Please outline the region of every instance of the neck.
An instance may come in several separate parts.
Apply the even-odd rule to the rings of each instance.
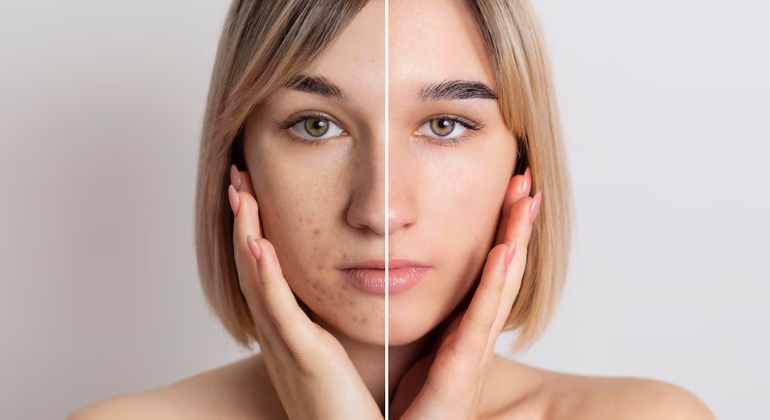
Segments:
[[[332,334],[341,343],[366,386],[383,413],[385,409],[385,378],[386,374],[385,357],[385,349],[384,345],[365,343],[355,340],[336,330],[313,313],[312,320],[317,323]],[[432,343],[433,336],[429,334],[411,343],[399,346],[389,346],[388,375],[388,390],[391,401],[401,377],[413,365],[415,361],[424,356]]]

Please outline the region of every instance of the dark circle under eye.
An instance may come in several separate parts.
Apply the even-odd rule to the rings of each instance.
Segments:
[[[450,134],[454,130],[455,126],[455,121],[443,118],[432,119],[430,126],[433,133],[439,136],[446,136]]]
[[[324,135],[329,129],[329,121],[325,119],[319,118],[307,118],[304,125],[307,133],[314,137],[320,137]]]

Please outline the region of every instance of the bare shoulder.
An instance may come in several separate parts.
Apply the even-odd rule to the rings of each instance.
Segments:
[[[714,420],[715,418],[705,403],[692,393],[676,385],[656,380],[636,378],[618,378],[565,375],[562,385],[555,388],[564,403],[560,409],[554,409],[554,420],[566,419],[601,418],[625,420],[668,420]]]
[[[509,360],[500,362],[496,376],[498,381],[502,380],[502,375],[516,374],[507,378],[527,377],[527,385],[505,405],[499,404],[496,419],[515,418],[525,413],[533,418],[548,420],[581,420],[585,419],[640,420],[715,420],[714,416],[706,404],[694,394],[676,385],[656,380],[638,378],[606,377],[575,375],[545,370],[525,365]]]
[[[68,417],[67,420],[125,420],[141,418],[144,419],[179,419],[183,418],[183,413],[178,412],[177,407],[162,398],[159,398],[152,390],[148,392],[124,395],[110,398],[105,400],[94,403],[77,411]]]
[[[145,420],[208,419],[236,420],[245,419],[284,419],[285,415],[265,370],[261,359],[258,355],[216,368],[157,389],[114,397],[97,402],[81,409],[71,415],[67,420],[130,420],[141,419]]]

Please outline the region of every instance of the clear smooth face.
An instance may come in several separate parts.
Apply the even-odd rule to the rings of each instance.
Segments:
[[[462,0],[427,0],[415,1],[391,0],[390,5],[389,34],[389,215],[390,219],[389,246],[390,260],[408,260],[430,268],[423,272],[420,280],[407,289],[389,295],[389,329],[390,345],[407,344],[423,336],[445,319],[477,281],[493,243],[508,182],[513,175],[516,158],[516,140],[504,122],[494,95],[494,73],[479,30],[470,11]]]
[[[385,248],[385,39],[384,2],[374,1],[364,8],[338,38],[303,75],[308,77],[297,89],[283,88],[250,115],[246,124],[244,151],[247,165],[255,190],[264,235],[274,245],[285,277],[296,296],[312,310],[312,319],[327,329],[361,342],[384,345],[384,295],[360,290],[350,281],[362,278],[351,274],[377,275],[377,269],[345,270],[363,262],[384,262]]]

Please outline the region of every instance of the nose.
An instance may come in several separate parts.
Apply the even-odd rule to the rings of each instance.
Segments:
[[[370,231],[379,236],[385,236],[387,222],[388,234],[392,234],[415,223],[416,212],[413,211],[413,195],[408,180],[404,173],[405,166],[401,156],[388,155],[390,171],[389,179],[385,170],[385,139],[383,135],[377,137],[376,141],[366,142],[367,146],[359,155],[353,177],[354,188],[347,214],[347,220],[350,225],[358,229]],[[389,208],[386,209],[386,179],[389,180],[388,202]],[[397,149],[391,148],[391,152]]]
[[[388,176],[389,182],[389,207],[388,211],[389,229],[389,234],[392,235],[400,230],[409,228],[415,225],[418,219],[417,202],[417,192],[419,188],[419,168],[415,166],[415,160],[408,142],[392,137],[388,146],[389,152],[389,172]]]

